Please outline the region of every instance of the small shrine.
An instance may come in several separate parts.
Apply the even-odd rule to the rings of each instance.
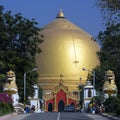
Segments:
[[[37,113],[41,112],[41,108],[39,96],[38,97],[39,93],[39,87],[36,85],[33,86],[35,91],[34,94],[34,96],[33,97],[29,97],[30,105],[30,109],[33,105],[35,108],[35,112],[39,112]]]
[[[84,87],[84,98],[83,99],[84,103],[84,107],[83,105],[84,109],[88,108],[88,106],[91,100],[95,95],[96,97],[96,91],[94,87],[91,83],[91,81],[86,81],[86,85]]]
[[[54,91],[46,93],[44,96],[44,98],[43,98],[45,102],[45,106],[43,107],[45,107],[45,111],[54,111],[58,112],[59,110],[59,112],[64,111],[65,106],[67,105],[71,105],[71,104],[75,106],[75,108],[79,100],[76,96],[72,95],[73,94],[68,91],[68,87],[64,86],[62,80],[60,80],[59,85],[56,86],[54,90]]]

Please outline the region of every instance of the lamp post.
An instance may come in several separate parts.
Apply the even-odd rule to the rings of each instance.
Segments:
[[[93,86],[95,90],[95,71],[93,71]]]
[[[24,73],[24,106],[25,106],[26,94],[26,74],[37,70],[37,68],[33,68],[33,69],[29,71]]]

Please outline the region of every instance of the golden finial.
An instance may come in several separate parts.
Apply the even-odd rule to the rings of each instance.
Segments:
[[[61,72],[60,76],[61,80],[60,78],[60,84],[63,84],[63,79],[62,81],[63,75]]]
[[[65,18],[64,13],[63,13],[61,8],[58,14],[57,14],[56,18]]]

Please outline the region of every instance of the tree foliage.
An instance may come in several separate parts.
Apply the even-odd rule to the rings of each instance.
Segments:
[[[114,23],[119,23],[120,21],[120,0],[97,0],[96,5],[101,9],[101,13],[103,17],[103,18],[106,22],[106,24],[107,26]]]
[[[101,42],[101,47],[102,45],[100,52],[98,54],[100,61],[100,67],[99,65],[96,69],[98,72],[95,73],[101,74],[101,78],[100,75],[97,76],[99,80],[98,79],[98,84],[99,86],[101,82],[102,84],[100,85],[102,85],[104,81],[101,80],[104,80],[104,71],[108,70],[109,69],[114,71],[115,75],[115,81],[119,90],[118,89],[118,93],[120,89],[120,84],[119,80],[120,76],[120,24],[115,24],[117,25],[111,25],[109,28],[108,26],[104,32],[100,32],[98,37],[100,42]]]
[[[11,68],[14,72],[15,71],[16,76],[16,80],[19,91],[19,94],[22,99],[23,97],[23,76],[24,72],[26,72],[36,67],[35,58],[35,54],[41,52],[40,48],[38,46],[42,41],[43,35],[42,37],[42,33],[40,37],[40,30],[37,26],[38,23],[33,19],[31,20],[25,18],[19,13],[12,15],[11,11],[4,12],[2,6],[0,6],[0,80],[4,81],[5,80],[6,72],[10,70]],[[27,96],[33,95],[33,85],[37,83],[37,79],[38,75],[37,72],[32,72],[27,74],[27,85],[26,83],[27,89]],[[39,37],[38,35],[39,33]]]
[[[113,96],[109,97],[111,98],[106,99],[105,103],[104,104],[106,112],[113,112],[117,114],[118,115],[120,115],[120,96],[115,97]]]

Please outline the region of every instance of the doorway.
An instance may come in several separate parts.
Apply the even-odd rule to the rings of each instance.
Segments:
[[[48,106],[48,111],[51,112],[53,111],[53,108],[52,103],[49,103]]]
[[[64,107],[65,107],[63,100],[60,100],[58,104],[58,112],[60,112],[64,111]]]

